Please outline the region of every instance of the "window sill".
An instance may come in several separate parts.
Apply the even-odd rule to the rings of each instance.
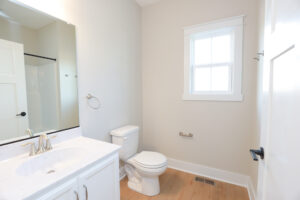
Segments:
[[[243,96],[242,94],[238,94],[222,95],[218,94],[214,95],[198,95],[184,94],[182,99],[186,101],[234,101],[239,102],[243,101]]]

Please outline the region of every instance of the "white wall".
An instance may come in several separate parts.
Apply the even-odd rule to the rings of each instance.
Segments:
[[[257,18],[258,0],[163,0],[156,4],[143,8],[142,15],[142,45],[143,89],[143,140],[145,149],[159,151],[172,158],[251,176],[255,183],[257,164],[250,158],[249,149],[254,147],[254,136],[257,130],[256,125],[256,84],[257,62],[252,59],[257,54]],[[183,27],[208,22],[213,20],[246,14],[245,26],[244,45],[243,92],[244,100],[240,102],[182,101],[183,90],[183,43]],[[193,139],[186,139],[178,136],[179,131],[191,132],[195,135]]]
[[[45,0],[41,1],[29,0],[21,0],[25,3],[64,20],[68,21],[76,26],[77,40],[77,51],[79,82],[80,123],[84,135],[90,137],[103,140],[110,141],[109,131],[117,127],[127,124],[136,124],[141,126],[141,82],[140,51],[140,8],[134,0],[92,0],[88,1],[72,0]],[[87,93],[91,93],[99,98],[102,104],[101,109],[96,111],[89,108],[86,102],[86,98]]]

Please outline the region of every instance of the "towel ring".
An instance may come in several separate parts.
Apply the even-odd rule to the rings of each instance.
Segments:
[[[87,100],[87,103],[89,107],[95,110],[97,110],[101,107],[101,103],[99,99],[91,94],[90,93],[86,96]],[[96,105],[91,104],[91,100],[95,100],[94,101]]]

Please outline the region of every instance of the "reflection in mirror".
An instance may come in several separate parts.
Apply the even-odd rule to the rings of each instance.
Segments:
[[[12,2],[8,0],[0,0],[0,110],[0,145],[14,141],[38,135],[42,133],[48,133],[79,126],[77,88],[76,49],[75,27],[53,17]]]

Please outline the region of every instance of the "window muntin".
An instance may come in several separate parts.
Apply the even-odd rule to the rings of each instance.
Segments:
[[[233,45],[234,47],[233,40],[234,40],[232,30],[218,30],[212,32],[201,34],[196,34],[191,37],[191,43],[190,48],[191,56],[190,60],[191,80],[191,94],[212,93],[231,93],[232,91],[231,77],[233,62]]]

